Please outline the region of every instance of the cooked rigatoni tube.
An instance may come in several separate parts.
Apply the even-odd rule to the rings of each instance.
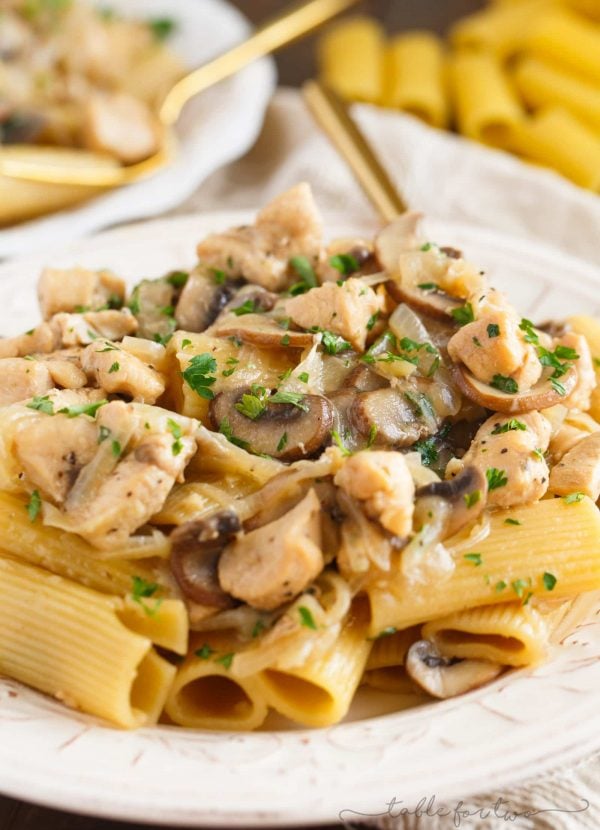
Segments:
[[[566,0],[566,4],[575,10],[595,20],[600,21],[600,2],[597,0]]]
[[[362,683],[382,691],[412,696],[416,695],[416,688],[406,673],[404,667],[405,657],[411,645],[420,638],[420,627],[416,626],[400,631],[396,631],[392,628],[384,632],[375,639],[366,665],[365,672],[362,679]]]
[[[55,528],[44,526],[39,515],[32,521],[28,515],[27,502],[22,498],[6,492],[0,492],[0,541],[2,551],[31,564],[40,566],[56,574],[72,579],[98,591],[124,596],[132,592],[135,577],[160,584],[160,590],[157,595],[169,595],[171,591],[169,584],[162,579],[160,568],[155,560],[130,561],[116,558],[103,559],[101,553],[78,536]]]
[[[0,556],[0,579],[4,594],[0,609],[0,672],[55,697],[70,706],[106,719],[123,729],[155,724],[161,712],[176,670],[154,652],[151,640],[128,629],[119,618],[117,611],[121,601],[34,567]]]
[[[490,534],[470,550],[455,554],[455,569],[451,574],[432,583],[412,583],[398,573],[391,581],[374,586],[368,590],[371,610],[370,636],[375,636],[391,626],[401,629],[474,607],[518,600],[526,601],[530,593],[535,597],[555,598],[600,589],[600,513],[590,498],[575,496],[570,499],[549,499],[521,507],[498,511],[490,516]]]
[[[519,91],[528,105],[533,108],[555,104],[565,107],[600,134],[600,87],[592,83],[545,62],[533,57],[525,57],[518,65],[514,73],[514,80]]]
[[[512,89],[498,60],[492,54],[466,51],[455,54],[450,60],[450,70],[449,74],[452,98],[455,104],[458,126],[461,132],[471,138],[494,146],[505,147],[509,144],[513,130],[525,116],[521,105]]]
[[[423,637],[433,641],[444,655],[450,657],[487,660],[505,665],[518,666],[537,664],[544,660],[548,652],[551,627],[549,619],[530,606],[515,602],[468,609],[428,623],[423,627]]]
[[[176,724],[190,728],[243,731],[255,729],[261,725],[267,714],[267,706],[263,689],[256,676],[240,677],[235,669],[235,656],[241,645],[235,636],[227,632],[208,632],[195,636],[188,657],[179,668],[165,707],[168,717]]]
[[[445,127],[448,122],[448,100],[444,61],[444,49],[441,39],[432,33],[424,31],[416,31],[394,37],[388,46],[385,69],[384,105],[409,112],[432,126]]]
[[[572,13],[566,9],[555,9],[537,18],[534,25],[529,30],[526,44],[526,48],[536,56],[572,70],[588,78],[593,82],[600,83],[600,27],[596,24]]]
[[[553,0],[522,0],[522,2],[503,3],[492,6],[474,14],[460,19],[450,30],[450,41],[454,47],[489,51],[501,58],[505,58],[520,50],[527,36],[528,28],[537,15],[545,14],[548,8],[553,5]]]
[[[594,362],[597,384],[591,395],[591,405],[588,412],[596,421],[600,421],[600,321],[586,315],[579,315],[568,318],[568,323],[574,331],[584,336],[589,346]]]
[[[341,22],[332,27],[320,40],[318,50],[321,77],[324,83],[345,99],[363,101],[371,103],[380,103],[383,96],[383,89],[385,46],[384,32],[379,23],[369,17],[355,17]]]
[[[511,148],[527,159],[555,169],[576,184],[594,191],[600,190],[600,137],[564,108],[550,107],[539,111],[531,118],[515,126],[511,138]]]
[[[372,645],[366,635],[367,623],[366,616],[362,613],[355,616],[351,613],[351,617],[344,625],[340,634],[331,646],[325,649],[318,649],[296,667],[279,668],[277,664],[262,671],[258,677],[267,704],[286,717],[305,726],[322,727],[337,723],[347,714],[356,690],[360,683]],[[280,662],[286,665],[290,663],[290,655],[282,652]]]

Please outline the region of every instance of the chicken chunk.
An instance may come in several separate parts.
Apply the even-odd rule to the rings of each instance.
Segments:
[[[557,341],[558,345],[573,349],[577,353],[578,357],[574,362],[578,375],[577,383],[573,391],[563,403],[569,408],[585,411],[591,406],[591,396],[597,384],[597,380],[593,360],[587,340],[584,336],[570,331]]]
[[[15,357],[23,357],[32,354],[49,353],[54,351],[61,346],[59,333],[54,329],[50,323],[44,322],[28,332],[24,334],[13,337],[0,339],[0,358]]]
[[[20,401],[36,396],[42,396],[55,386],[49,370],[45,364],[19,357],[0,359],[0,405],[8,404]]]
[[[96,340],[84,349],[81,360],[82,367],[90,380],[110,394],[125,394],[137,401],[153,404],[165,391],[165,381],[161,375],[132,354],[118,348],[108,341]]]
[[[125,92],[96,92],[88,97],[83,110],[83,140],[86,147],[91,150],[111,155],[126,164],[131,164],[146,159],[158,151],[160,144],[160,129],[156,119],[149,108],[144,102]]]
[[[503,508],[538,501],[548,490],[549,470],[544,454],[548,447],[551,433],[551,423],[540,413],[534,411],[512,418],[493,415],[479,429],[468,451],[462,460],[464,466],[471,464],[486,474],[488,479],[488,505]]]
[[[81,368],[78,361],[54,357],[44,361],[48,369],[54,385],[60,387],[70,389],[78,389],[87,386],[87,377]]]
[[[573,493],[583,493],[596,502],[600,497],[600,432],[595,432],[577,443],[558,463],[552,470],[550,476],[550,492],[556,495],[564,496]]]
[[[47,268],[42,272],[38,285],[38,298],[44,320],[48,320],[54,315],[60,312],[72,312],[79,308],[97,309],[112,300],[122,303],[125,296],[125,284],[121,279],[108,270],[93,271],[85,268],[76,267],[69,269],[59,269]]]
[[[411,533],[414,508],[414,499],[415,489],[412,477],[404,456],[397,452],[377,451],[362,451],[348,458],[339,472],[335,476],[334,483],[341,488],[351,497],[363,503],[366,514],[370,518],[378,520],[384,528],[399,537],[406,537]]]
[[[321,571],[324,565],[321,543],[320,501],[312,488],[302,501],[279,519],[248,533],[226,547],[219,560],[218,574],[220,584],[224,591],[256,608],[267,610],[272,610],[289,601],[304,590]]]
[[[15,439],[14,445],[15,453],[29,482],[40,491],[43,498],[49,499],[58,504],[64,501],[82,467],[91,461],[97,449],[97,426],[91,419],[84,417],[69,418],[65,415],[58,414],[53,417],[42,414],[34,423],[28,421],[24,428],[20,430]]]
[[[289,268],[289,260],[295,256],[305,256],[313,265],[318,262],[322,236],[322,221],[315,204],[309,185],[302,183],[281,195],[259,213],[253,226],[245,226],[209,236],[198,245],[197,252],[203,265],[223,271],[230,278],[243,278],[273,291],[279,291],[286,287],[293,278]]]
[[[306,329],[317,328],[327,330],[339,335],[349,342],[355,350],[364,351],[369,323],[373,316],[382,309],[384,301],[371,287],[365,285],[361,279],[350,278],[341,285],[329,282],[304,294],[299,295],[288,300],[285,305],[286,312],[296,324]]]
[[[485,383],[490,383],[496,375],[512,378],[517,382],[519,391],[524,391],[532,387],[541,377],[542,368],[533,345],[524,341],[524,333],[519,328],[519,320],[516,314],[497,292],[490,292],[489,302],[479,304],[476,320],[463,326],[453,335],[448,344],[448,352],[454,362],[465,364],[475,377]]]
[[[135,332],[138,327],[137,320],[128,309],[123,309],[83,313],[59,313],[53,316],[50,323],[54,330],[62,348],[90,344],[100,337],[104,337],[111,340],[118,340]]]

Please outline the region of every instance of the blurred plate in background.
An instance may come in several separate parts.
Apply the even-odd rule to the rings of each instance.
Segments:
[[[265,110],[276,83],[274,63],[268,58],[248,67],[237,75],[202,94],[187,107],[178,125],[180,151],[175,163],[148,180],[108,192],[77,207],[0,230],[0,258],[12,256],[44,247],[51,248],[98,229],[126,221],[153,216],[174,208],[192,194],[204,179],[221,166],[244,154],[258,136]],[[223,0],[111,0],[110,7],[120,15],[143,19],[168,17],[176,22],[176,30],[168,45],[190,69],[200,65],[248,36],[251,27],[240,12]]]

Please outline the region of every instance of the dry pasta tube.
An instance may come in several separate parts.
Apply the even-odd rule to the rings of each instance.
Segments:
[[[568,319],[569,324],[575,332],[583,335],[588,343],[591,352],[594,359],[596,377],[598,384],[592,392],[589,413],[596,421],[600,421],[600,321],[588,316],[580,315]]]
[[[514,127],[524,118],[523,110],[508,82],[499,62],[489,53],[462,52],[454,55],[450,62],[450,83],[452,95],[456,108],[456,115],[460,131],[469,137],[491,145],[503,147],[507,146]]]
[[[0,609],[0,672],[57,698],[75,708],[106,719],[123,728],[133,728],[157,723],[176,670],[152,650],[152,641],[129,630],[119,619],[114,599],[40,569],[0,556],[0,577],[4,594]]]
[[[533,108],[555,104],[565,107],[600,134],[600,87],[581,78],[568,73],[559,68],[533,57],[526,57],[519,64],[514,74],[514,80],[519,91],[528,105]]]
[[[465,610],[428,623],[423,627],[423,637],[433,641],[444,655],[451,657],[487,660],[505,665],[518,666],[537,664],[543,661],[547,655],[550,632],[549,621],[532,607],[517,603],[508,603]]]
[[[256,676],[239,678],[235,670],[235,654],[239,647],[237,640],[226,632],[208,632],[195,637],[187,659],[178,670],[165,707],[168,717],[176,724],[190,728],[210,729],[238,731],[255,729],[263,723],[268,711],[263,690]]]
[[[151,582],[158,582],[168,595],[170,591],[167,583],[162,581],[159,567],[153,560],[132,562],[114,558],[102,559],[94,548],[78,536],[58,529],[44,526],[39,517],[32,523],[28,517],[25,499],[0,491],[0,536],[3,551],[17,558],[102,592],[124,596],[132,592],[134,575]]]
[[[529,27],[537,15],[547,14],[547,9],[553,5],[553,0],[523,0],[519,2],[507,2],[498,4],[461,19],[450,30],[450,40],[454,47],[490,51],[500,58],[504,58],[520,50],[526,38]]]
[[[365,17],[355,17],[344,21],[331,28],[320,40],[318,53],[322,80],[345,99],[378,103],[382,100],[384,69],[384,34],[382,28],[375,20]]]
[[[366,637],[367,620],[364,606],[357,603],[337,639],[330,648],[309,656],[305,663],[295,668],[280,669],[275,665],[262,671],[259,678],[267,704],[286,717],[305,726],[322,727],[337,723],[346,715],[363,674],[372,644]],[[282,655],[282,661],[287,662],[286,655]]]
[[[403,628],[478,606],[526,599],[530,591],[536,597],[557,598],[600,589],[600,512],[589,498],[585,497],[568,505],[563,499],[549,499],[528,505],[495,512],[490,518],[490,532],[487,538],[477,543],[475,551],[480,554],[482,564],[477,566],[461,552],[455,555],[455,569],[450,576],[428,583],[410,583],[399,574],[392,581],[374,586],[368,590],[371,612],[370,635],[374,636],[390,626]],[[543,577],[547,571],[557,579],[551,594],[546,588]],[[507,518],[520,524],[505,524]],[[464,541],[459,535],[455,542]]]
[[[529,160],[553,168],[577,184],[593,191],[600,191],[600,137],[593,132],[565,109],[554,107],[542,110],[533,117],[514,127],[511,140],[511,148]]]
[[[385,67],[384,102],[386,106],[399,108],[414,115],[432,126],[445,127],[448,122],[448,103],[445,76],[443,44],[440,38],[429,32],[412,32],[393,39],[388,47]]]
[[[564,9],[556,9],[537,17],[534,27],[530,28],[526,46],[535,56],[574,70],[596,83],[600,83],[600,28],[595,24]]]

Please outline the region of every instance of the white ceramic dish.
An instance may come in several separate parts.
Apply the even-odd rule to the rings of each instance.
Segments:
[[[337,821],[340,813],[349,821],[361,814],[383,814],[393,797],[407,805],[435,794],[438,800],[467,797],[475,792],[505,785],[567,762],[600,747],[600,597],[590,599],[587,619],[564,636],[551,661],[536,670],[509,673],[490,686],[464,697],[394,714],[392,696],[373,693],[354,707],[348,722],[325,730],[262,731],[254,734],[209,733],[162,727],[131,733],[117,731],[8,680],[0,680],[0,792],[58,808],[109,817],[174,826],[247,826],[296,825]],[[599,274],[586,264],[543,247],[461,225],[431,223],[428,238],[459,247],[489,272],[494,284],[506,290],[522,311],[535,320],[582,311],[598,313]],[[132,281],[193,264],[195,242],[205,233],[248,221],[248,214],[226,213],[163,220],[106,233],[74,245],[51,260],[56,265],[110,266]],[[36,322],[35,283],[45,255],[0,266],[0,329],[4,335],[26,329]],[[365,230],[330,221],[329,237]]]
[[[275,86],[276,76],[273,60],[264,59],[202,94],[187,107],[177,127],[181,150],[174,163],[152,178],[109,192],[79,206],[9,228],[0,229],[0,258],[11,257],[38,249],[57,246],[96,230],[120,223],[157,215],[173,208],[193,193],[203,180],[220,167],[240,156],[251,146],[260,131],[265,110]],[[176,21],[177,29],[168,44],[191,70],[246,38],[251,31],[248,23],[240,12],[224,0],[109,0],[93,0],[100,6],[108,5],[119,14],[140,19],[168,17]]]

